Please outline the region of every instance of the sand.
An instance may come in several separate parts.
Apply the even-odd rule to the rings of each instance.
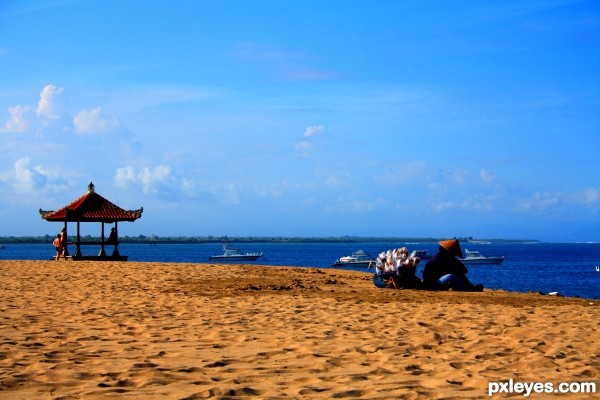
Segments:
[[[232,265],[114,262],[0,261],[0,399],[152,399],[261,398],[440,399],[488,399],[488,382],[584,382],[600,383],[600,301],[488,290],[482,293],[434,292],[375,288],[369,275],[357,272],[309,268],[283,268],[248,265]],[[600,394],[532,394],[529,398],[586,399]],[[520,395],[499,393],[490,398],[524,398]]]

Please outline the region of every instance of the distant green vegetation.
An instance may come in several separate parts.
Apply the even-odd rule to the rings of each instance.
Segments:
[[[120,243],[234,243],[275,242],[320,243],[340,243],[373,242],[426,243],[430,242],[434,243],[447,238],[399,237],[371,237],[349,236],[325,237],[290,237],[246,236],[242,237],[232,236],[168,236],[162,237],[154,235],[140,235],[138,236],[120,236]],[[43,236],[28,236],[20,237],[10,236],[0,237],[0,243],[4,244],[11,243],[51,243],[55,236],[53,235],[45,235]],[[459,237],[460,242],[466,242],[471,241],[516,243],[521,242],[537,242],[537,240],[523,239],[518,240],[510,239],[478,239],[471,237]],[[96,236],[86,235],[81,237],[81,241],[92,241],[96,242],[100,241],[100,237]],[[73,242],[77,238],[69,234],[68,241]]]

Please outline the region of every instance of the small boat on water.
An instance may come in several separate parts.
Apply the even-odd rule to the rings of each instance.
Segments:
[[[240,249],[231,247],[227,244],[223,246],[224,253],[221,255],[214,255],[209,258],[209,260],[216,261],[252,261],[256,260],[262,256],[262,252],[243,253]]]
[[[503,256],[491,257],[487,257],[482,255],[477,251],[470,251],[466,249],[465,250],[466,257],[462,258],[457,258],[464,264],[500,264],[504,261],[505,257]]]
[[[418,257],[422,260],[426,260],[431,258],[432,256],[432,254],[426,250],[415,250],[411,252],[410,257]]]
[[[351,256],[346,256],[339,258],[336,262],[331,265],[333,266],[341,266],[362,267],[369,268],[376,263],[362,250],[357,250],[359,251],[353,252]]]

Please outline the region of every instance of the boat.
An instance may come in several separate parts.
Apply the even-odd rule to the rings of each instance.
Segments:
[[[426,250],[415,250],[411,252],[410,257],[418,257],[422,260],[426,260],[431,258],[432,256],[432,254]]]
[[[335,267],[341,266],[362,267],[369,268],[376,263],[362,250],[357,250],[359,251],[353,252],[351,256],[346,256],[339,258],[336,262],[331,265]]]
[[[504,256],[490,257],[485,256],[481,255],[479,251],[470,251],[466,249],[465,250],[466,257],[462,258],[458,258],[462,263],[467,264],[500,264],[504,261],[505,257]]]
[[[209,258],[209,260],[232,261],[252,261],[256,260],[262,256],[262,252],[243,253],[240,249],[232,247],[228,245],[223,245],[223,255],[214,255]]]
[[[491,242],[490,241],[482,240],[468,240],[469,243],[478,244],[491,244]]]

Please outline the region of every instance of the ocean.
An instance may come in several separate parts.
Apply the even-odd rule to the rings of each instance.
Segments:
[[[463,249],[480,251],[484,256],[506,256],[505,261],[499,265],[472,265],[468,267],[470,280],[475,283],[482,283],[487,288],[521,292],[540,292],[545,293],[556,292],[565,296],[575,296],[592,299],[600,299],[600,273],[595,268],[600,265],[600,243],[519,243],[495,242],[485,243],[460,243]],[[233,244],[244,252],[263,251],[263,257],[251,264],[328,268],[339,258],[360,249],[374,257],[382,251],[405,246],[411,251],[416,249],[427,250],[434,255],[437,251],[438,243],[407,243],[391,242],[329,243],[260,242]],[[129,256],[130,261],[150,262],[209,263],[208,258],[212,255],[222,254],[222,245],[213,243],[163,244],[132,244],[124,243],[119,246],[120,253]],[[16,244],[8,243],[5,248],[0,250],[0,260],[48,260],[55,254],[51,244]],[[98,253],[100,247],[86,246],[81,248],[85,254],[93,255]],[[426,261],[422,261],[417,272],[420,277]],[[107,253],[112,252],[112,247],[107,247]],[[366,269],[358,269],[364,272],[373,272]],[[75,249],[70,245],[70,252]]]

